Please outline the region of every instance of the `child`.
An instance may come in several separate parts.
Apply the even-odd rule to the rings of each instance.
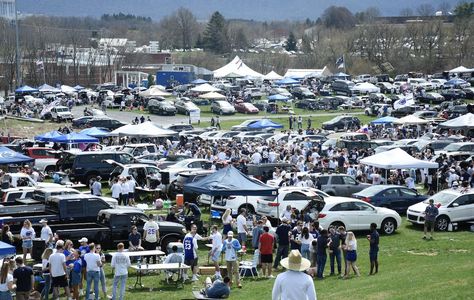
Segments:
[[[71,273],[70,283],[72,291],[73,299],[78,300],[79,300],[79,286],[81,282],[82,262],[82,260],[80,256],[80,252],[78,250],[74,250],[73,252],[73,256],[74,258],[69,266],[71,269]]]

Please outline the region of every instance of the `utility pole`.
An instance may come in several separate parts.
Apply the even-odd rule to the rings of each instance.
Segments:
[[[17,87],[21,87],[20,65],[20,58],[19,39],[19,35],[18,18],[17,1],[19,0],[15,0],[14,4],[15,14],[15,25],[16,45],[16,83]]]

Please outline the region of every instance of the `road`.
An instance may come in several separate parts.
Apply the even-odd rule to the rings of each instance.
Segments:
[[[130,123],[137,117],[141,117],[143,115],[146,117],[150,117],[151,121],[157,124],[162,126],[172,124],[177,124],[188,123],[188,117],[183,115],[167,116],[160,116],[151,114],[140,114],[138,110],[130,111],[120,111],[115,109],[113,110],[107,110],[107,115],[112,118],[116,119],[123,122]],[[256,119],[263,118],[263,116],[255,115],[244,115],[236,114],[238,115],[224,116],[220,116],[221,121],[228,120],[241,120]],[[84,106],[75,106],[72,110],[75,117],[79,117],[83,115]],[[325,116],[336,116],[339,114],[333,113],[327,113],[323,112],[319,113],[306,114],[305,116],[311,115],[312,117]],[[290,116],[286,114],[271,115],[270,118],[282,118]],[[202,117],[200,122],[206,123],[210,122],[211,117]],[[357,112],[351,113],[344,111],[345,114],[358,115],[365,114],[362,112]],[[343,113],[341,110],[341,114]]]

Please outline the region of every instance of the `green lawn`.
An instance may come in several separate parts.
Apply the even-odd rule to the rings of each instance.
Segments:
[[[362,276],[358,278],[354,277],[348,280],[342,280],[336,277],[328,277],[322,281],[314,281],[319,299],[474,299],[474,277],[472,273],[474,269],[473,251],[474,239],[474,234],[466,230],[455,232],[435,233],[435,239],[431,241],[421,240],[422,232],[421,227],[414,227],[405,221],[394,236],[381,236],[379,257],[380,267],[379,274],[372,276],[368,276],[369,263],[368,258],[368,242],[365,238],[365,233],[358,234],[358,263]],[[144,289],[128,289],[126,293],[126,299],[192,299],[191,290],[202,287],[203,277],[196,283],[186,283],[183,288],[178,288],[166,286],[163,281],[164,275],[153,274],[143,278]],[[243,279],[243,289],[233,289],[230,299],[270,299],[273,284],[273,280],[261,279]],[[199,249],[200,265],[207,264],[207,251],[202,243]],[[132,270],[127,285],[131,286],[136,281]],[[111,285],[111,270],[107,265],[108,285]],[[329,275],[329,261],[324,274]],[[252,259],[249,253],[246,258]]]

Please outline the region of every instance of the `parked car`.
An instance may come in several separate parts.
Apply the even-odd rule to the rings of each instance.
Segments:
[[[85,128],[88,121],[95,118],[93,117],[95,116],[84,116],[82,117],[76,118],[72,120],[72,127],[75,128]]]
[[[474,220],[474,191],[470,190],[464,193],[459,190],[448,189],[439,192],[429,198],[429,199],[411,206],[407,210],[407,220],[414,224],[424,224],[425,220],[425,210],[431,199],[434,201],[434,205],[438,208],[439,213],[435,222],[435,228],[438,230],[443,231],[447,230],[450,223],[465,222]]]
[[[404,117],[408,115],[412,114],[418,110],[421,110],[421,107],[417,106],[405,106],[400,108],[392,110],[391,115],[394,117],[399,118]]]
[[[326,193],[332,196],[350,196],[371,186],[370,184],[362,183],[359,182],[351,176],[343,174],[318,174],[312,176],[319,178],[319,182],[321,183],[321,190]]]
[[[295,107],[298,108],[311,110],[315,110],[319,109],[319,107],[318,100],[314,99],[303,99],[295,102]]]
[[[243,102],[242,100],[237,100],[234,105],[235,110],[238,112],[246,114],[257,114],[259,113],[259,109],[255,107],[252,103]]]
[[[269,91],[269,95],[275,95],[279,94],[284,96],[290,99],[294,98],[293,97],[293,96],[287,89],[283,88],[273,88]]]
[[[166,185],[175,180],[177,175],[183,171],[187,171],[210,170],[212,165],[211,161],[204,159],[196,159],[193,158],[189,159],[185,159],[178,162],[172,165],[167,167],[166,169],[162,169],[160,173],[161,173],[162,183]]]
[[[443,90],[440,94],[443,96],[446,101],[458,100],[459,99],[464,99],[466,98],[466,94],[463,90],[459,89],[446,89],[448,90]]]
[[[353,93],[360,94],[380,93],[380,88],[371,83],[365,82],[361,83],[358,83],[356,84],[351,88]]]
[[[339,94],[348,96],[352,96],[353,92],[352,89],[355,85],[354,82],[346,80],[335,80],[335,81],[331,83],[331,88],[335,94]]]
[[[234,114],[236,110],[228,101],[222,100],[224,101],[214,101],[211,105],[211,112],[221,115],[228,114]]]
[[[93,118],[87,121],[85,125],[85,127],[89,128],[92,127],[104,128],[110,131],[112,131],[125,125],[127,125],[126,124],[120,121],[114,119],[108,118],[101,117],[97,118]]]
[[[469,88],[464,88],[463,91],[465,94],[465,98],[468,99],[473,100],[474,98],[474,87],[467,87]]]
[[[315,98],[315,94],[305,87],[295,87],[291,92],[295,99],[302,99]]]
[[[184,191],[184,185],[200,180],[216,171],[210,170],[199,170],[197,171],[186,171],[180,172],[177,176],[175,180],[170,183],[167,191],[168,195],[171,199],[175,199],[177,194],[183,194],[184,202],[191,202],[196,203],[198,198],[200,194]]]
[[[126,144],[122,146],[118,150],[127,153],[133,156],[134,157],[142,155],[147,152],[149,153],[147,154],[154,153],[159,153],[158,147],[153,143],[141,143],[137,144]]]
[[[169,115],[174,116],[176,113],[176,107],[169,101],[163,100],[165,101],[159,101],[154,99],[150,99],[148,103],[148,109],[150,113],[153,113],[161,115]]]
[[[194,129],[193,125],[189,124],[171,124],[164,127],[165,129],[172,130],[178,132],[193,130]]]
[[[433,104],[439,104],[446,100],[445,99],[441,94],[434,92],[427,92],[429,93],[424,93],[420,95],[419,94],[416,98],[420,103]]]
[[[381,93],[392,94],[397,93],[398,89],[395,86],[388,82],[380,82],[376,83],[376,85],[380,90]]]
[[[474,142],[459,142],[457,143],[451,143],[444,148],[440,153],[446,153],[458,151],[469,152],[474,152]]]
[[[360,127],[360,121],[357,117],[346,115],[342,115],[334,118],[329,121],[323,122],[322,125],[322,129],[327,130],[332,130],[337,131],[346,129],[351,128],[356,128]]]
[[[109,164],[114,167],[109,176],[108,175],[109,181],[109,186],[112,186],[114,178],[132,176],[135,180],[138,186],[143,186],[147,185],[147,178],[156,176],[157,174],[159,178],[160,171],[157,167],[147,164],[134,163],[132,164],[122,164],[112,160],[108,159],[104,160]]]
[[[427,196],[419,194],[418,192],[403,186],[391,185],[373,185],[357,193],[352,194],[353,198],[359,199],[378,207],[384,207],[392,209],[400,213],[405,213],[408,207],[412,205],[428,198]]]
[[[189,115],[191,111],[200,111],[200,108],[195,104],[188,98],[183,97],[177,99],[174,104],[177,110],[177,114],[178,113],[186,115]]]
[[[324,207],[319,211],[318,218],[319,223],[323,228],[344,226],[348,230],[352,231],[363,230],[365,231],[370,229],[370,224],[375,223],[381,232],[388,235],[393,234],[397,228],[401,226],[402,221],[400,215],[394,210],[383,207],[376,207],[361,200],[351,198],[337,197],[329,197],[324,199]]]
[[[458,78],[453,78],[443,84],[443,88],[448,89],[460,89],[468,87],[470,87],[470,83],[462,79]]]

